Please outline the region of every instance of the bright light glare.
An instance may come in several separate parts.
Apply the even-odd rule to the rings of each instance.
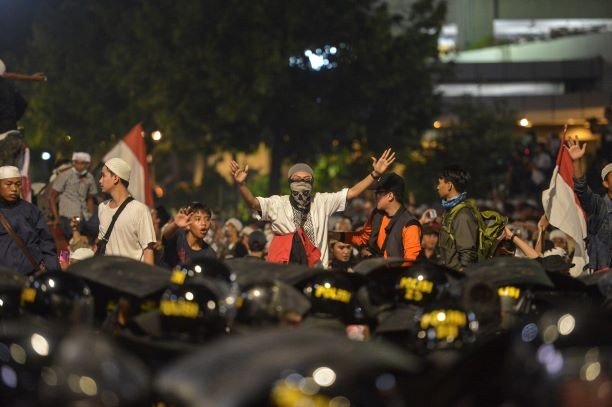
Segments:
[[[41,335],[36,333],[31,336],[31,341],[32,347],[36,353],[42,356],[47,356],[49,352],[49,345],[48,341]]]
[[[313,53],[309,50],[305,51],[305,56],[309,57],[310,64],[313,70],[319,70],[325,65],[326,65],[326,60],[323,56]],[[328,64],[330,62],[328,61],[327,61]]]
[[[41,155],[42,160],[45,160],[46,161],[50,159],[51,158],[51,154],[50,153],[45,151]]]
[[[565,314],[559,319],[558,324],[558,330],[561,335],[568,335],[574,330],[575,326],[575,318],[570,314]]]
[[[319,386],[324,387],[329,387],[335,382],[336,378],[336,374],[333,370],[328,367],[321,367],[316,369],[313,373],[313,379]]]
[[[159,130],[155,130],[151,135],[152,140],[156,141],[160,141],[162,138],[162,134]]]

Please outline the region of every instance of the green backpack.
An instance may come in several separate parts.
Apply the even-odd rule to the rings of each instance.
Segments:
[[[451,225],[456,215],[462,208],[467,207],[471,210],[478,224],[478,230],[479,234],[478,239],[479,243],[478,252],[479,261],[493,257],[493,252],[499,237],[503,232],[508,222],[508,217],[494,210],[486,210],[480,211],[476,205],[474,199],[466,199],[455,206],[450,210],[444,222],[443,228],[454,242],[455,238],[451,232]]]

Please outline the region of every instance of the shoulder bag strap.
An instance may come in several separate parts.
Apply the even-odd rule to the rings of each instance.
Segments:
[[[39,265],[35,260],[32,254],[24,242],[19,235],[17,235],[4,215],[0,210],[0,222],[4,228],[20,249],[26,256],[32,265],[35,271],[38,269]]]
[[[119,207],[116,213],[114,214],[108,229],[107,230],[103,238],[101,239],[107,242],[110,237],[112,231],[116,221],[121,213],[127,205],[127,204],[135,199],[130,196],[128,196]]]

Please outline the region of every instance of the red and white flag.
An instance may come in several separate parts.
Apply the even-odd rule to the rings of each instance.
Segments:
[[[555,226],[574,240],[575,244],[575,249],[572,262],[575,266],[570,270],[570,274],[575,277],[579,276],[583,271],[585,265],[588,264],[588,255],[586,251],[585,240],[587,236],[586,217],[585,213],[581,206],[578,198],[574,192],[573,171],[572,159],[564,145],[563,139],[557,157],[556,164],[548,189],[542,192],[542,202],[545,213],[551,225]]]
[[[23,161],[21,166],[19,169],[21,175],[22,181],[22,198],[27,201],[32,203],[32,192],[30,182],[29,165],[30,167],[30,149],[26,145],[23,156]]]
[[[133,198],[144,203],[149,207],[153,207],[153,197],[147,161],[146,147],[143,135],[142,123],[139,123],[133,127],[121,141],[102,158],[104,162],[112,158],[121,158],[131,166],[131,173],[129,183],[129,191]]]

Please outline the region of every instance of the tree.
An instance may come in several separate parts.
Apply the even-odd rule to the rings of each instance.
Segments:
[[[474,197],[485,198],[493,191],[502,192],[499,188],[506,183],[507,172],[511,156],[514,152],[519,141],[513,134],[515,123],[514,114],[503,105],[486,106],[467,98],[448,107],[456,116],[448,127],[444,127],[427,140],[418,149],[411,151],[406,180],[410,189],[414,192],[418,202],[433,202],[437,197],[435,190],[436,176],[445,165],[457,164],[469,171],[473,175],[469,190],[469,194]]]
[[[50,85],[32,95],[32,112],[27,123],[39,141],[50,135],[79,134],[85,146],[105,147],[95,142],[142,120],[149,129],[158,128],[173,138],[173,152],[187,154],[197,150],[209,153],[221,150],[248,151],[263,141],[271,150],[270,192],[279,191],[281,164],[290,160],[310,161],[329,151],[331,145],[353,146],[367,156],[388,146],[398,149],[417,145],[422,131],[431,125],[439,100],[432,92],[432,77],[441,69],[437,57],[437,39],[445,11],[445,3],[432,0],[416,0],[408,16],[390,15],[384,3],[372,0],[304,1],[295,0],[246,2],[238,0],[126,1],[105,1],[51,0],[43,6],[36,23],[31,58],[49,72]],[[328,63],[318,66],[305,56],[306,50]]]

